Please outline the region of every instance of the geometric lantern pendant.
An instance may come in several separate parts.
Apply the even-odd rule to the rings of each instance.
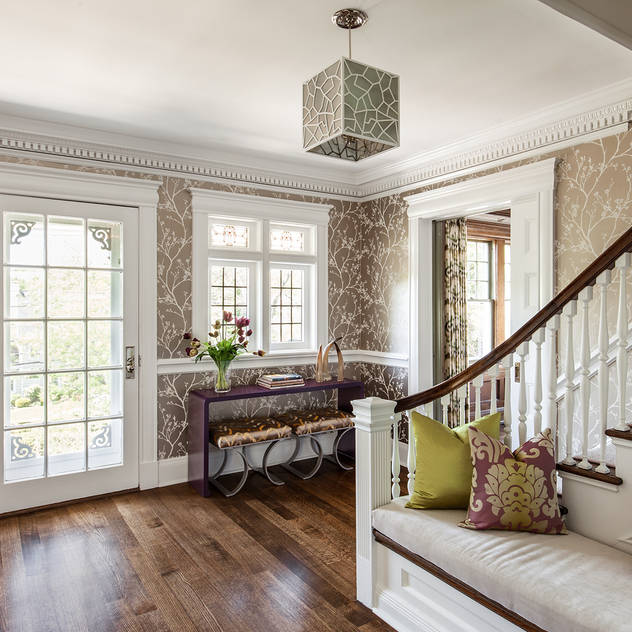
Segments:
[[[344,57],[303,84],[303,146],[306,151],[356,161],[399,146],[399,76]]]

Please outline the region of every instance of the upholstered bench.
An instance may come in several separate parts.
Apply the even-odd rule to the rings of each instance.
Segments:
[[[456,525],[465,517],[465,510],[417,510],[404,508],[408,497],[402,497],[372,511],[373,534],[378,544],[375,553],[382,575],[375,599],[382,616],[397,627],[398,618],[403,611],[411,619],[436,622],[436,629],[465,630],[525,630],[544,632],[622,632],[632,630],[632,555],[575,533],[560,536],[508,531],[479,531],[460,528]],[[467,597],[486,607],[475,616]],[[499,624],[493,617],[492,611],[509,620]],[[389,550],[397,553],[397,557],[387,556]]]
[[[321,409],[297,410],[275,415],[275,419],[291,428],[295,439],[294,451],[292,455],[283,467],[295,475],[305,480],[314,476],[319,470],[324,458],[329,458],[345,471],[353,468],[341,463],[338,449],[340,442],[345,434],[353,428],[353,414],[330,407]],[[316,462],[311,470],[307,472],[302,472],[293,465],[301,448],[301,444],[304,439],[309,439],[313,451],[316,457]],[[324,455],[319,439],[322,434],[336,432],[331,457]]]
[[[276,485],[283,485],[283,482],[271,476],[268,470],[268,459],[272,450],[279,442],[292,436],[292,430],[290,426],[275,418],[269,417],[260,418],[245,418],[233,420],[224,420],[211,423],[209,430],[209,442],[218,450],[222,451],[222,459],[219,469],[209,477],[209,481],[223,494],[228,497],[237,494],[246,483],[250,469],[264,476],[272,483]],[[242,477],[235,487],[231,489],[226,488],[218,479],[222,476],[227,464],[229,451],[232,451],[241,458],[243,465]],[[260,445],[264,443],[268,444],[262,459],[262,464],[260,468],[254,466],[250,461],[248,455],[248,448],[254,445]]]

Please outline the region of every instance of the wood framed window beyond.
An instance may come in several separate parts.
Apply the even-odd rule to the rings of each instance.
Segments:
[[[488,260],[479,262],[477,255],[476,260],[477,272],[476,277],[477,289],[483,290],[486,283],[488,290],[487,299],[477,292],[474,298],[468,291],[468,302],[488,300],[491,305],[491,346],[495,347],[504,341],[510,333],[509,328],[510,294],[509,276],[510,254],[510,224],[499,224],[473,219],[469,219],[467,225],[468,243],[483,243],[487,245],[489,254]],[[489,262],[489,273],[487,279],[480,280],[481,288],[478,288],[479,282],[478,267]],[[470,357],[470,361],[477,359]]]

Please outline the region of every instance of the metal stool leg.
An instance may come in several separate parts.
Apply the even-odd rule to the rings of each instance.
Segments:
[[[233,451],[242,459],[244,469],[240,480],[236,486],[232,489],[229,489],[222,484],[218,479],[226,467],[228,455],[228,450],[224,450],[223,461],[216,473],[209,477],[209,482],[216,488],[226,497],[231,497],[238,493],[244,486],[247,480],[249,472],[249,466],[247,460],[240,450]]]
[[[287,470],[296,476],[304,480],[310,479],[318,472],[322,465],[323,457],[323,452],[320,444],[312,435],[302,435],[304,436],[295,435],[295,446],[293,454],[287,462],[281,465]],[[301,439],[307,436],[309,436],[312,448],[316,456],[316,462],[313,468],[305,474],[293,466],[294,461],[299,452]]]
[[[347,466],[342,463],[340,459],[339,450],[339,445],[342,439],[347,433],[353,429],[353,427],[350,427],[338,432],[333,444],[333,450],[332,455],[327,455],[325,458],[335,463],[342,469],[349,471],[355,468],[352,466]]]
[[[262,467],[258,468],[251,465],[246,455],[246,448],[254,446],[258,444],[251,444],[247,446],[244,446],[244,454],[245,460],[249,467],[254,471],[265,477],[271,483],[278,486],[285,485],[285,482],[272,476],[268,469],[268,459],[273,447],[278,444],[280,440],[276,440],[271,442],[266,449],[262,461]]]

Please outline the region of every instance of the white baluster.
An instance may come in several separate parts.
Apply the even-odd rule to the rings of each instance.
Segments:
[[[488,372],[490,379],[490,414],[497,413],[497,385],[498,369],[498,365],[493,365]]]
[[[457,390],[459,401],[459,424],[462,425],[466,423],[466,409],[467,387],[466,383]]]
[[[591,285],[581,290],[578,297],[581,302],[582,312],[581,370],[580,394],[582,410],[582,459],[578,466],[579,468],[589,470],[592,466],[588,460],[589,425],[590,409],[590,392],[589,369],[590,362],[589,317],[588,311],[590,302],[593,296],[593,289]]]
[[[512,419],[511,396],[511,382],[512,378],[511,373],[511,369],[513,365],[513,353],[511,353],[500,362],[504,370],[504,411],[503,415],[504,419],[504,431],[505,433],[504,442],[507,447],[512,448]]]
[[[556,346],[557,336],[557,332],[560,326],[560,315],[555,315],[545,324],[548,331],[549,349],[549,385],[548,389],[549,409],[549,426],[553,439],[555,454],[555,459],[557,463],[558,430],[557,425],[558,414],[557,401],[557,350]]]
[[[517,350],[520,360],[519,390],[518,411],[518,421],[519,443],[521,445],[526,442],[527,436],[527,424],[526,426],[527,412],[526,381],[526,358],[529,352],[529,341],[525,341],[518,346]]]
[[[626,420],[627,382],[628,361],[627,354],[628,314],[627,303],[627,269],[630,267],[631,257],[630,253],[625,253],[615,262],[615,267],[619,269],[620,278],[619,291],[619,301],[617,325],[618,348],[617,353],[617,366],[618,386],[619,408],[617,430],[625,431],[629,430]]]
[[[446,426],[448,426],[448,409],[450,402],[450,395],[446,395],[441,397],[440,401],[442,408],[442,423]]]
[[[606,464],[606,436],[608,408],[609,386],[608,352],[609,344],[609,340],[607,316],[607,290],[611,280],[611,274],[610,270],[606,270],[597,277],[596,284],[599,288],[600,300],[599,341],[599,415],[601,423],[600,444],[600,462],[595,471],[606,474],[610,472],[610,468]]]
[[[400,477],[399,479],[400,469],[399,447],[398,432],[399,422],[401,419],[401,413],[395,413],[393,419],[394,419],[392,449],[392,483],[391,492],[392,498],[398,498],[400,495]]]
[[[534,414],[533,418],[534,434],[540,433],[542,429],[542,401],[543,397],[542,376],[542,345],[545,340],[545,329],[541,328],[535,332],[532,339],[535,347],[535,376],[534,399]]]
[[[408,475],[407,476],[407,490],[409,495],[413,493],[414,487],[415,470],[416,466],[415,462],[416,456],[416,449],[415,440],[412,423],[412,415],[408,412],[408,439],[407,462]]]
[[[577,464],[573,458],[572,452],[574,404],[574,396],[573,392],[575,372],[574,353],[573,326],[573,320],[577,312],[577,300],[572,300],[564,307],[562,312],[566,319],[567,325],[567,342],[565,369],[565,388],[566,432],[566,453],[563,463],[569,465]]]
[[[482,374],[473,379],[473,383],[475,391],[475,419],[481,418],[481,388],[483,384],[484,380],[484,374]]]

